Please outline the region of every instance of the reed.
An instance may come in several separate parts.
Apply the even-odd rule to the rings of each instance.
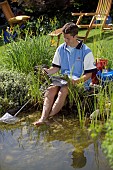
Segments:
[[[1,58],[2,65],[7,68],[16,70],[20,72],[29,73],[29,71],[33,71],[35,65],[40,65],[43,63],[47,64],[45,65],[50,65],[52,55],[52,51],[50,49],[50,45],[48,42],[47,36],[46,38],[45,36],[39,37],[32,37],[32,38],[28,36],[28,37],[25,38],[25,40],[21,39],[17,42],[14,41],[6,46],[6,47],[3,58]]]

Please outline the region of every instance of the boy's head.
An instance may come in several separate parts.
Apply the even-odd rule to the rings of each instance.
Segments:
[[[70,23],[67,23],[63,26],[62,31],[64,34],[71,34],[69,35],[74,36],[78,34],[78,26],[74,23],[72,22],[68,22]]]

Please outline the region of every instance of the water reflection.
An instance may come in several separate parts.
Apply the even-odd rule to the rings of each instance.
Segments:
[[[82,168],[86,165],[87,159],[84,155],[84,152],[76,153],[78,152],[74,151],[72,153],[72,162],[71,166],[75,168],[75,169],[78,168]]]
[[[32,126],[31,122],[35,121],[29,115],[25,120],[15,125],[8,125],[0,124],[0,170],[25,170],[23,169],[32,170],[63,170],[61,169],[70,170],[78,169],[83,170],[111,170],[106,159],[105,158],[102,152],[101,145],[101,140],[99,139],[95,141],[92,140],[88,131],[86,127],[82,128],[78,125],[78,122],[72,119],[65,119],[59,118],[55,121],[51,121],[49,125],[44,125],[39,128]]]

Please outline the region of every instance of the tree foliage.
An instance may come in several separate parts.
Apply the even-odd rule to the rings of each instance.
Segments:
[[[48,14],[54,16],[56,15],[54,14],[59,14],[59,16],[62,15],[63,11],[68,12],[95,12],[98,2],[98,0],[93,1],[91,0],[8,0],[11,2],[17,2],[19,6],[22,6],[33,13],[37,16],[41,14]],[[111,7],[111,11],[112,13],[112,9]],[[65,16],[66,18],[66,15]]]
[[[62,9],[62,10],[66,8],[66,7],[70,5],[70,0],[17,0],[18,4],[28,8],[29,9],[31,9],[36,12],[37,11],[42,13],[47,11],[48,12],[55,10]]]

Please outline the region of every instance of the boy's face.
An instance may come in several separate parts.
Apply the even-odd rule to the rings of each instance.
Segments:
[[[69,34],[65,34],[63,33],[64,40],[66,44],[67,45],[73,47],[74,44],[76,39],[76,36],[73,36]]]

